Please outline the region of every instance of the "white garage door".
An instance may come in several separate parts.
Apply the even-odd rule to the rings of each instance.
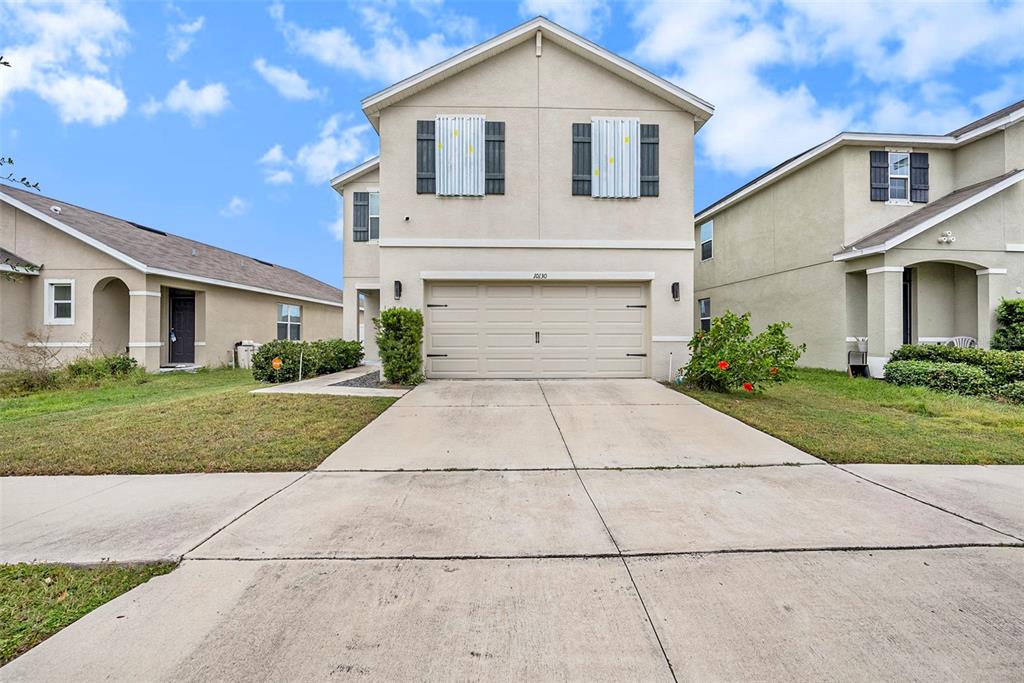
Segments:
[[[646,377],[647,331],[647,284],[639,283],[596,282],[575,283],[432,282],[426,287],[426,376],[435,378],[620,377]]]

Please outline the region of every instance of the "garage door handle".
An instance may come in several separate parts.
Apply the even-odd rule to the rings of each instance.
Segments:
[[[446,304],[427,304],[428,309],[429,308],[445,308],[449,306]]]
[[[540,333],[539,331],[535,331],[535,343],[540,343]]]
[[[645,357],[648,355],[645,353],[627,353],[626,356],[629,357]]]
[[[648,307],[645,305],[626,305],[626,308],[639,308],[644,309]]]
[[[429,353],[425,355],[429,358],[440,357],[448,357],[448,354],[431,354]]]

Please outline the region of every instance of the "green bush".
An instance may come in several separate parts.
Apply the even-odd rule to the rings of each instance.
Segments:
[[[253,355],[252,362],[252,375],[257,381],[274,383],[289,382],[341,371],[359,365],[364,357],[361,342],[331,339],[308,342],[284,340],[274,340],[260,345]],[[273,369],[272,362],[276,356],[283,361],[279,370]],[[302,376],[299,376],[300,364]]]
[[[373,320],[377,333],[377,341],[383,367],[384,375],[389,382],[406,385],[414,385],[423,381],[422,364],[423,318],[421,311],[405,308],[391,308],[381,312],[380,317]]]
[[[996,309],[996,316],[999,327],[993,335],[991,346],[994,349],[1008,351],[1024,351],[1024,299],[1005,300],[1004,298]]]
[[[0,397],[7,397],[18,396],[48,389],[55,389],[58,385],[58,378],[54,372],[44,369],[37,369],[33,370],[14,370],[0,373]]]
[[[916,360],[967,364],[981,368],[988,374],[996,385],[1000,385],[1024,380],[1024,351],[1012,351],[988,350],[976,348],[960,348],[934,344],[932,345],[905,345],[897,349],[892,355],[890,361]]]
[[[115,377],[123,377],[133,373],[139,367],[136,359],[125,354],[117,354],[105,356],[85,356],[77,358],[66,364],[58,371],[71,380],[100,380]]]
[[[1002,398],[1011,403],[1024,404],[1024,381],[1019,381],[1004,385],[997,390],[997,395]]]
[[[792,377],[796,362],[805,350],[805,345],[796,346],[787,338],[785,330],[792,326],[785,322],[772,323],[756,337],[752,337],[749,313],[739,316],[727,310],[723,315],[712,320],[710,331],[698,332],[689,343],[691,357],[683,372],[686,383],[702,389],[724,392],[741,387],[747,391],[759,391],[767,385],[786,381]]]
[[[885,379],[892,384],[922,386],[936,390],[964,395],[987,396],[992,394],[996,384],[982,368],[962,363],[926,361],[922,360],[895,360],[885,365]]]

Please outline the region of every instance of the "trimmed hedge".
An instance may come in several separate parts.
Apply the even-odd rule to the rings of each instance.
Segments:
[[[941,391],[966,395],[991,396],[996,386],[992,379],[982,368],[962,363],[938,362],[919,360],[896,360],[888,363],[885,367],[885,379],[892,384],[922,386]]]
[[[977,348],[959,348],[936,344],[934,345],[903,345],[892,354],[890,362],[899,361],[924,361],[958,363],[979,367],[990,376],[994,384],[999,385],[1007,384],[1024,380],[1024,351],[1010,351],[988,350]]]
[[[1010,351],[1024,351],[1024,299],[1017,299],[1007,300],[1003,299],[996,310],[996,316],[999,327],[993,335],[991,346],[995,349]]]
[[[1019,381],[1002,386],[998,390],[998,395],[1009,403],[1024,404],[1024,382]]]
[[[373,321],[377,331],[376,338],[381,358],[385,378],[390,382],[405,385],[414,385],[423,381],[422,363],[423,319],[422,313],[418,310],[406,308],[392,308],[381,311],[380,316]]]
[[[276,340],[262,344],[255,352],[252,359],[252,375],[257,381],[274,383],[289,382],[335,372],[358,366],[362,361],[364,354],[361,342],[335,339],[308,342],[302,341]],[[282,364],[279,370],[272,368],[272,362],[275,357],[281,358]],[[301,363],[302,378],[298,377]]]

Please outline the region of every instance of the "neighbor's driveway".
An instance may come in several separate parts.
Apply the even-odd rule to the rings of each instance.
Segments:
[[[412,391],[309,474],[252,508],[187,554],[183,566],[103,606],[2,670],[4,680],[184,679],[271,680],[378,679],[630,680],[715,679],[1007,679],[1020,672],[1019,644],[1024,638],[1024,477],[1021,469],[919,466],[915,469],[834,468],[649,380],[432,382]]]

